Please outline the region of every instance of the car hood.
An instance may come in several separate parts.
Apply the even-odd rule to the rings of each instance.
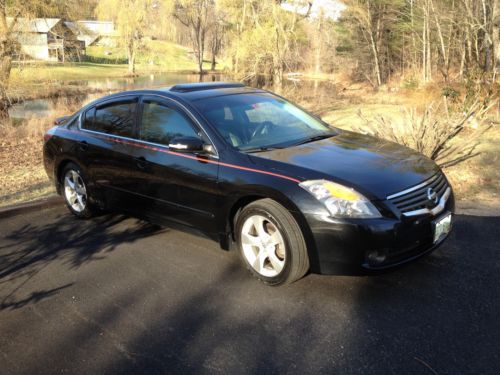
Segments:
[[[253,155],[261,160],[276,165],[268,167],[273,167],[289,174],[295,172],[295,176],[304,179],[311,179],[324,178],[350,186],[372,199],[384,199],[389,195],[420,183],[437,173],[439,169],[433,161],[413,150],[395,143],[356,133],[341,130],[338,135],[330,138],[293,147],[263,152]]]

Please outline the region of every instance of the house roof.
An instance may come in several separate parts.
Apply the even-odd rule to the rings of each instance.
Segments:
[[[110,21],[83,20],[80,20],[76,22],[80,28],[83,28],[87,30],[91,33],[97,34],[100,36],[116,36],[119,34],[115,28],[114,22]]]
[[[99,34],[95,33],[91,30],[90,30],[83,25],[78,22],[77,22],[68,21],[63,23],[73,32],[73,34],[77,36],[77,40],[84,41],[86,45],[89,45],[93,43],[98,37],[99,39]]]
[[[31,19],[25,18],[17,18],[16,22],[13,28],[13,32],[20,32],[43,33],[47,33],[58,24],[62,20],[59,18],[35,18]],[[15,19],[11,17],[8,17],[7,20],[9,27]]]

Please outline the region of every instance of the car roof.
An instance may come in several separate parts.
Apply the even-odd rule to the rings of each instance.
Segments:
[[[246,86],[244,84],[231,82],[211,82],[209,83],[192,83],[176,85],[170,87],[155,89],[141,89],[137,90],[123,91],[102,97],[90,103],[86,107],[91,107],[110,100],[117,99],[122,96],[135,95],[145,95],[150,94],[163,96],[168,98],[177,99],[182,102],[191,102],[207,98],[229,95],[255,93],[267,93],[267,91]]]

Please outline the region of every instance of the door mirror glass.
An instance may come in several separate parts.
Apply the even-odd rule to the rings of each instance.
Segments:
[[[195,137],[176,137],[168,144],[169,148],[175,151],[180,152],[205,152],[205,146],[204,142],[200,139]]]

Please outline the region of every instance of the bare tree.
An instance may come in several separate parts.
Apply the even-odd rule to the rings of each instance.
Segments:
[[[398,120],[394,121],[390,118],[383,116],[372,118],[365,117],[361,111],[357,114],[365,121],[365,126],[356,126],[355,130],[367,134],[399,143],[416,150],[434,160],[443,168],[452,166],[478,155],[477,148],[483,135],[493,126],[493,122],[487,118],[488,111],[497,104],[494,100],[487,104],[477,96],[472,104],[463,112],[450,113],[435,103],[430,103],[421,113],[415,109],[403,111],[405,121]],[[456,137],[462,133],[471,119],[480,124],[476,129],[470,131],[467,137],[461,138]]]
[[[371,82],[374,87],[379,87],[385,82],[390,73],[391,58],[390,54],[392,33],[391,26],[395,24],[401,11],[402,3],[397,0],[352,0],[348,2],[348,20],[353,26],[355,35],[359,35],[360,40],[364,41],[365,46],[369,49],[372,61],[372,66],[374,81],[367,74],[366,78]],[[386,66],[383,65],[382,50],[385,50],[385,60]]]
[[[222,49],[227,27],[226,14],[222,9],[215,7],[212,10],[213,14],[212,18],[213,22],[212,26],[209,31],[209,46],[211,54],[211,69],[213,72],[216,68],[217,61],[216,60],[220,53]]]
[[[213,21],[210,17],[213,13],[214,7],[215,5],[213,0],[176,0],[174,8],[174,17],[190,30],[190,34],[197,60],[199,73],[203,75],[203,64],[205,48],[207,33],[213,25]]]

